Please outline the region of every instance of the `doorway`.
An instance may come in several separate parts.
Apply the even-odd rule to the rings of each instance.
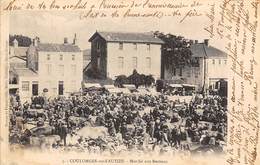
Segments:
[[[38,88],[38,82],[37,81],[33,81],[32,84],[32,94],[33,96],[37,96],[38,94],[38,90],[39,86]]]
[[[60,95],[64,95],[64,82],[63,81],[59,81],[58,90],[58,94]]]

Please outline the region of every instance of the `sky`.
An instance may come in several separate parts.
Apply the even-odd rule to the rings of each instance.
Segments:
[[[203,19],[200,17],[198,18],[188,19],[181,23],[179,23],[180,19],[179,17],[167,17],[161,19],[141,18],[135,18],[127,19],[123,18],[111,19],[108,18],[104,19],[86,19],[80,20],[79,16],[79,12],[74,11],[74,12],[68,11],[64,12],[50,11],[52,12],[38,11],[20,11],[18,12],[14,12],[10,14],[9,24],[10,34],[19,34],[27,36],[33,38],[36,36],[40,37],[40,41],[44,43],[62,43],[65,37],[67,37],[69,42],[72,42],[74,34],[77,33],[78,45],[82,50],[90,48],[89,38],[97,31],[114,31],[137,32],[145,32],[154,31],[158,30],[165,33],[165,34],[170,33],[175,35],[179,35],[183,36],[188,39],[192,39],[202,41],[210,36],[208,34],[203,28],[208,24],[208,19]],[[216,47],[221,47],[221,43],[211,40],[210,44]]]

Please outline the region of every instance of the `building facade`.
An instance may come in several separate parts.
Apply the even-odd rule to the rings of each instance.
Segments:
[[[17,84],[19,90],[19,94],[23,100],[30,100],[31,96],[43,95],[43,93],[49,97],[64,96],[68,95],[73,92],[76,92],[80,90],[83,77],[83,56],[82,52],[78,46],[74,43],[68,43],[67,39],[64,39],[64,44],[40,43],[36,38],[28,49],[27,52],[27,61],[26,68],[14,68],[14,73]]]
[[[165,67],[164,78],[170,80],[181,80],[185,84],[190,84],[195,85],[198,90],[204,89],[202,88],[205,87],[205,89],[215,89],[215,83],[221,79],[223,79],[227,81],[228,76],[227,59],[227,54],[220,50],[216,48],[209,45],[208,40],[206,40],[202,43],[196,43],[191,45],[190,47],[192,54],[191,64],[188,67],[187,65],[182,67],[175,68],[173,65],[168,67]]]
[[[227,60],[227,56],[226,54],[222,54],[218,56],[209,56],[206,60],[206,85],[211,89],[215,89],[216,87],[216,82],[222,79],[226,81],[228,80],[228,69]]]
[[[138,73],[149,75],[153,75],[153,77],[157,79],[160,78],[161,70],[161,47],[164,42],[159,39],[154,37],[153,33],[133,33],[111,32],[96,32],[89,40],[91,43],[91,65],[93,69],[99,70],[103,77],[115,79],[118,75],[124,75],[128,76],[132,74],[134,69],[136,69]]]

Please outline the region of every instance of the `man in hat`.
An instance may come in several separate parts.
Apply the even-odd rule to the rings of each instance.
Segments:
[[[157,140],[158,141],[160,135],[159,134],[161,127],[160,117],[157,117],[155,121],[154,130],[154,136]]]
[[[110,118],[108,121],[107,125],[109,134],[112,136],[115,136],[116,132],[114,123],[113,118]]]
[[[66,145],[66,139],[68,131],[66,126],[64,122],[61,122],[60,126],[59,124],[59,130],[58,128],[59,132],[59,135],[61,139],[61,142],[63,139],[64,145],[65,147]]]
[[[16,119],[15,117],[16,123],[16,128],[19,130],[17,131],[22,131],[24,128],[24,120],[22,116],[22,111],[21,113],[20,111],[16,113]]]
[[[151,116],[149,121],[148,122],[148,132],[152,141],[154,140],[154,136],[155,126],[155,122],[152,116]]]

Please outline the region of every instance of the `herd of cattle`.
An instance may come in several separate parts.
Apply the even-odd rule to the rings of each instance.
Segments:
[[[51,148],[60,148],[62,141],[58,128],[54,126],[49,124],[50,120],[48,112],[50,110],[47,110],[41,106],[33,106],[27,103],[23,105],[19,104],[11,105],[10,132],[9,138],[11,144],[19,144],[25,147],[32,147],[44,149]],[[109,128],[98,124],[99,115],[95,116],[91,115],[87,117],[83,116],[74,116],[72,115],[68,117],[67,123],[71,126],[71,130],[66,138],[68,146],[84,145],[79,141],[87,141],[90,145],[101,143],[110,150],[116,148],[114,147],[119,145],[117,144],[119,141],[123,141],[122,137],[114,136],[115,137],[110,136]],[[182,119],[177,111],[173,112],[163,112],[167,119],[164,124],[167,125],[167,128],[172,131],[174,128],[179,127],[181,131],[181,135],[185,135],[185,126],[186,119]],[[213,127],[211,122],[206,122],[200,121],[197,127],[202,130],[208,130]],[[127,132],[132,132],[136,129],[133,124],[127,124]],[[140,114],[142,115],[148,113],[152,109],[146,107]],[[176,109],[183,109],[184,103],[180,103],[175,105]],[[27,106],[28,107],[26,111],[20,110]],[[154,141],[152,145],[149,141],[149,146],[154,146],[155,143]],[[175,117],[177,122],[172,122]],[[57,122],[63,123],[64,119]],[[145,137],[141,137],[142,139]]]

